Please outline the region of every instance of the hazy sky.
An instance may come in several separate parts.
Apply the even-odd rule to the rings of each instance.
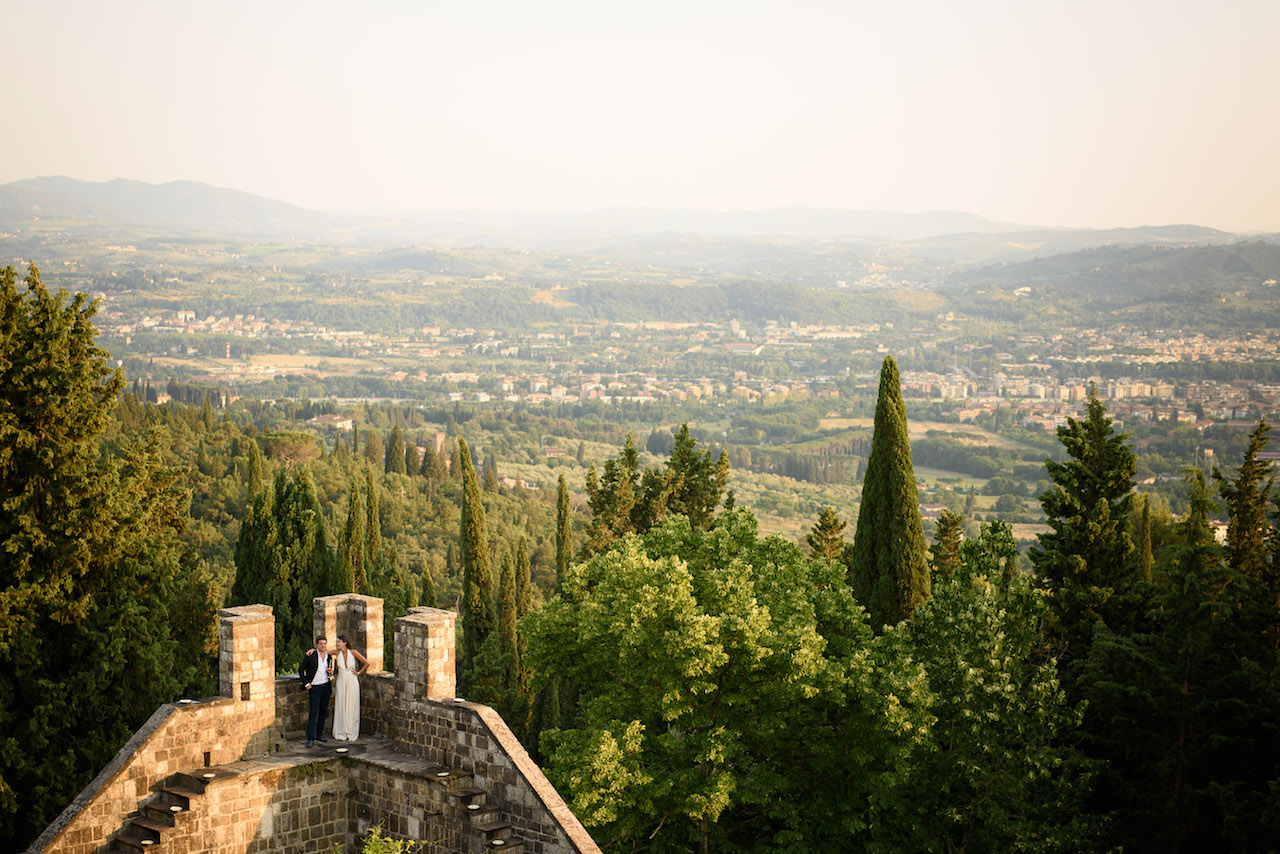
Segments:
[[[0,0],[6,34],[0,100],[8,127],[0,144],[0,182],[55,173],[86,179],[199,180],[326,210],[395,209],[579,210],[614,205],[723,209],[799,206],[971,211],[1002,220],[1035,224],[1100,226],[1190,222],[1238,230],[1280,228],[1280,0],[1001,2],[796,2],[403,2],[77,2]]]

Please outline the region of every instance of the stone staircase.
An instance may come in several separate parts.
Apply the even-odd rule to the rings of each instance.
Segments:
[[[186,850],[181,839],[191,822],[209,783],[221,778],[237,776],[239,772],[232,768],[210,767],[170,776],[139,804],[139,811],[127,818],[107,850],[119,854],[138,854],[145,851],[164,851],[175,845],[180,850]],[[486,790],[476,787],[472,772],[438,766],[429,766],[420,772],[445,787],[446,798],[462,821],[462,836],[468,852],[513,852],[517,854],[532,854],[534,848],[517,836],[511,824],[504,819],[498,807],[490,802]],[[355,747],[348,758],[356,758],[364,750]]]
[[[228,776],[228,772],[213,767],[194,772],[173,774],[141,803],[137,814],[128,818],[113,842],[110,850],[124,854],[136,854],[143,851],[163,850],[165,836],[180,831],[190,821],[193,805],[203,795],[208,782],[221,776]]]
[[[469,850],[480,852],[501,851],[522,854],[528,850],[531,854],[532,848],[526,849],[525,840],[515,837],[512,825],[501,818],[499,808],[487,802],[487,791],[474,786],[472,776],[469,772],[446,770],[439,773],[449,773],[449,796],[465,816],[473,845]]]

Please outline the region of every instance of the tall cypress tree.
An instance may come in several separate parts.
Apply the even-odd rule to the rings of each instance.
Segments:
[[[367,540],[365,554],[366,568],[371,567],[381,559],[382,551],[382,537],[381,532],[379,496],[377,480],[372,466],[366,466],[366,508],[367,514],[365,531]]]
[[[393,428],[385,448],[384,461],[384,473],[392,473],[405,474],[405,442],[402,428],[398,425]]]
[[[494,586],[490,561],[487,522],[480,488],[467,443],[461,437],[458,442],[459,458],[463,489],[459,539],[463,577],[462,610],[461,616],[463,641],[459,664],[459,677],[464,690],[469,692],[477,685],[477,659],[485,642],[496,628],[496,616],[494,610]]]
[[[521,666],[517,633],[518,610],[517,585],[513,563],[509,554],[503,557],[501,568],[499,622],[500,648],[503,661],[502,691],[509,704],[515,699],[519,691]]]
[[[499,477],[495,458],[492,453],[488,453],[485,458],[483,480],[484,491],[488,493],[495,494],[499,492]]]
[[[262,455],[256,439],[248,439],[249,451],[248,493],[251,498],[257,495],[262,491],[264,483],[264,472]]]
[[[526,539],[522,537],[518,544],[515,563],[516,589],[516,617],[519,621],[529,614],[533,608],[531,573],[531,566]],[[522,692],[527,692],[529,683],[529,674],[524,665],[526,642],[525,633],[517,628],[517,641],[518,661],[520,665],[519,678]]]
[[[899,375],[895,360],[890,355],[883,361],[870,451],[853,545],[850,551],[849,575],[855,597],[868,609],[873,627],[878,631],[885,624],[893,625],[911,616],[917,606],[929,598],[930,584],[926,545],[909,442],[905,405],[901,396]]]
[[[556,564],[556,590],[558,591],[566,574],[572,558],[573,548],[572,518],[568,491],[565,476],[561,474],[558,480],[557,491]]]
[[[420,466],[417,446],[412,442],[406,440],[404,451],[404,461],[405,473],[409,475],[417,474]]]
[[[1145,495],[1143,497],[1139,537],[1140,546],[1139,553],[1139,574],[1142,581],[1149,583],[1153,580],[1154,555],[1152,543],[1152,536],[1150,512],[1150,497]]]
[[[274,609],[277,658],[285,662],[297,660],[311,644],[312,598],[337,593],[342,586],[335,556],[328,540],[323,514],[310,470],[304,467],[293,472],[292,478],[283,468],[277,473],[274,484],[266,489],[253,504],[243,524],[235,555],[237,571],[228,604],[266,604]]]
[[[348,497],[348,512],[341,547],[340,563],[343,585],[348,592],[362,592],[369,586],[366,571],[367,562],[366,557],[367,540],[365,530],[367,515],[366,503],[358,480],[354,475],[350,483]]]

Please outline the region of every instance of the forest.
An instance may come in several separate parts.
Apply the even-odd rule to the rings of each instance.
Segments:
[[[311,597],[350,590],[384,597],[388,622],[418,603],[459,611],[459,692],[499,710],[607,852],[812,851],[830,847],[880,851],[1274,850],[1280,829],[1280,510],[1267,452],[1270,426],[1263,420],[1225,466],[1187,472],[1179,515],[1137,487],[1138,455],[1095,396],[1050,439],[1050,454],[973,447],[940,432],[911,442],[895,358],[884,358],[869,431],[826,440],[829,453],[757,459],[701,438],[686,424],[622,428],[543,413],[356,406],[350,434],[299,428],[297,405],[183,392],[161,405],[126,377],[97,342],[90,299],[47,290],[34,265],[23,279],[9,267],[0,282],[0,698],[0,841],[19,850],[54,817],[160,703],[214,690],[217,607],[259,601],[275,608],[278,661],[291,663],[309,643]],[[734,459],[820,480],[830,465],[860,484],[857,517],[847,524],[832,507],[815,508],[801,543],[761,533],[761,517],[738,501]],[[926,530],[914,466],[920,462],[991,466],[1001,495],[1028,497],[1035,483],[1048,530],[1022,555],[1008,523],[947,510]],[[525,484],[522,473],[546,451],[546,436],[572,460],[551,484]],[[767,432],[774,426],[757,419],[731,428]],[[1221,543],[1209,523],[1219,515],[1229,520]]]

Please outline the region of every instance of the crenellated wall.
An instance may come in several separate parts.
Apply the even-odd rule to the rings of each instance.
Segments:
[[[29,851],[68,854],[92,854],[120,829],[123,818],[138,811],[139,802],[175,773],[236,761],[270,743],[275,714],[274,647],[274,618],[269,607],[256,605],[220,610],[220,683],[229,696],[162,705],[109,763],[32,845]]]
[[[220,697],[162,706],[97,777],[29,849],[29,853],[97,854],[137,842],[130,834],[154,832],[170,854],[254,854],[271,851],[331,850],[336,844],[351,850],[374,824],[394,835],[422,841],[430,854],[481,850],[507,841],[511,850],[542,854],[600,851],[494,709],[455,698],[455,613],[417,607],[395,624],[397,673],[373,672],[361,678],[361,742],[345,757],[301,747],[309,704],[296,675],[275,676],[274,619],[267,606],[254,605],[220,610]],[[331,638],[344,633],[378,670],[382,662],[382,601],[351,594],[315,599],[316,632]],[[167,826],[151,831],[150,816],[158,816]]]

